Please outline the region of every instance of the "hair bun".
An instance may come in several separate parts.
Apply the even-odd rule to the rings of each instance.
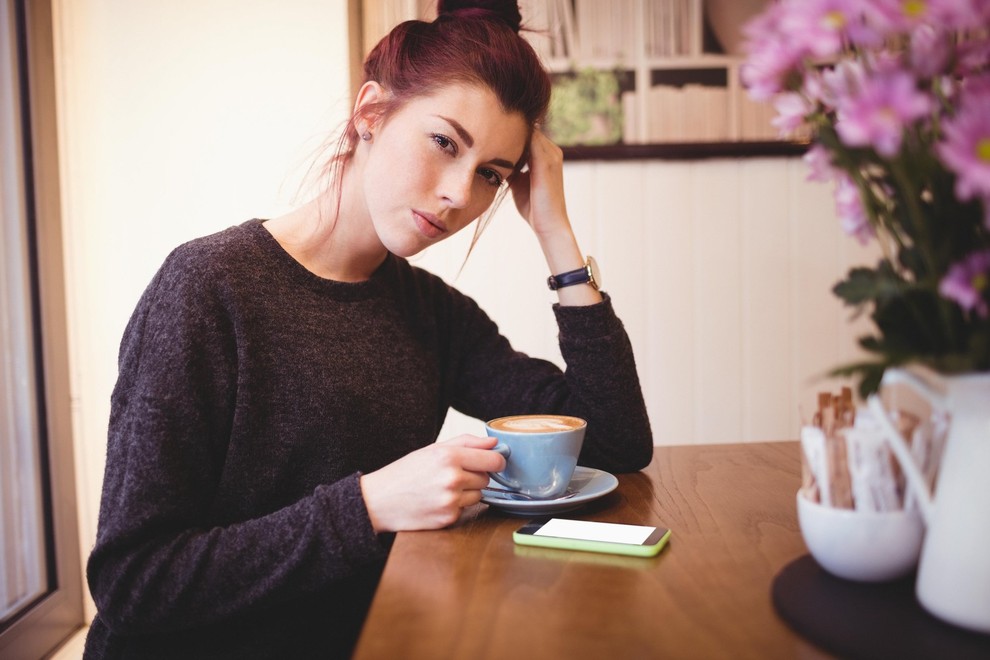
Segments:
[[[437,5],[438,16],[450,15],[462,18],[477,17],[492,18],[502,21],[516,32],[520,31],[522,20],[517,1],[513,0],[438,0]]]

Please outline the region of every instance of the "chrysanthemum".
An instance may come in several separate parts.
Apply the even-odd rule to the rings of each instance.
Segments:
[[[953,265],[940,283],[939,290],[941,295],[959,304],[964,310],[974,312],[985,319],[990,313],[990,307],[987,300],[987,294],[990,290],[990,249],[972,254],[963,260]]]
[[[867,74],[862,62],[854,60],[841,60],[835,66],[821,70],[821,74],[809,74],[805,81],[805,90],[809,96],[822,102],[827,108],[835,109],[840,99],[846,98],[857,92],[862,86]]]
[[[885,31],[908,31],[923,23],[936,23],[952,29],[980,28],[980,5],[985,4],[985,0],[873,0],[871,4],[873,10],[871,18]]]
[[[956,115],[946,120],[943,125],[944,140],[936,146],[937,153],[947,167],[956,174],[956,196],[962,200],[990,197],[990,110],[990,88],[974,86],[964,89],[960,97],[960,108]]]
[[[931,78],[944,71],[951,55],[951,47],[947,33],[938,31],[930,25],[925,24],[917,27],[911,32],[910,49],[908,54],[911,67],[915,72],[926,78]]]
[[[896,155],[900,148],[905,126],[931,112],[934,103],[928,95],[918,89],[912,76],[905,71],[892,71],[869,76],[862,81],[862,87],[851,94],[838,100],[836,130],[845,145],[856,147],[872,146],[881,155],[888,157]]]
[[[783,33],[789,35],[791,40],[819,58],[827,58],[839,53],[847,43],[876,46],[882,42],[882,36],[867,19],[872,12],[872,6],[859,0],[792,0],[782,4],[786,8],[779,20]]]
[[[869,221],[859,190],[853,180],[848,175],[842,174],[838,177],[835,194],[836,208],[842,229],[846,234],[856,237],[864,246],[875,236],[875,232]]]
[[[801,49],[781,31],[779,21],[783,5],[772,5],[765,13],[759,15],[743,26],[743,31],[747,38],[746,46],[748,53],[747,59],[740,71],[741,80],[749,95],[756,100],[768,100],[778,93],[785,90],[790,74],[797,69],[803,58],[807,53]]]
[[[830,152],[821,144],[815,143],[806,152],[802,158],[809,169],[809,174],[806,180],[825,182],[831,181],[835,176],[835,171],[832,165]]]
[[[804,124],[805,118],[811,110],[809,103],[801,94],[794,92],[778,95],[773,102],[777,115],[771,120],[771,124],[778,130],[783,137],[790,135]]]

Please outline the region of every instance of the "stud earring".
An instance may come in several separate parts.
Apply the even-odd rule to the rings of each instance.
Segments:
[[[370,132],[366,131],[361,135],[361,139],[365,141],[370,141],[370,140],[372,136]]]

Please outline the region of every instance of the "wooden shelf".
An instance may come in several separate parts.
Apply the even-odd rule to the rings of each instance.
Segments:
[[[556,132],[552,115],[548,126],[559,143],[612,140],[618,132],[623,138],[611,150],[625,150],[634,145],[646,148],[639,150],[655,154],[657,145],[670,145],[665,151],[682,154],[687,143],[766,144],[778,142],[789,145],[788,140],[778,140],[777,130],[770,123],[775,113],[769,104],[750,101],[740,79],[741,55],[716,52],[721,46],[709,24],[717,23],[725,36],[725,26],[742,20],[739,7],[701,0],[617,0],[607,3],[596,0],[520,0],[524,16],[532,17],[538,30],[541,20],[547,31],[532,33],[531,41],[554,74],[576,73],[588,80],[585,89],[606,87],[592,81],[587,72],[624,72],[618,99],[591,104],[586,115],[580,109],[575,116],[596,116],[591,132],[585,132],[571,114]],[[621,130],[616,127],[615,112],[601,109],[620,106]],[[738,146],[729,146],[720,151],[739,152]],[[755,147],[749,151],[764,153],[766,147]],[[719,12],[716,17],[706,16],[706,12]],[[783,152],[793,149],[792,145],[783,147]],[[574,103],[584,102],[579,94]]]
[[[703,54],[701,55],[689,55],[661,58],[651,57],[643,60],[643,66],[649,70],[664,69],[717,68],[715,67],[729,68],[739,66],[739,59],[732,56],[715,54]]]
[[[608,161],[654,159],[661,160],[687,160],[717,158],[752,157],[785,157],[802,156],[810,146],[808,142],[768,141],[758,141],[740,142],[695,142],[640,144],[623,144],[599,146],[591,146],[579,145],[562,147],[566,161],[592,161],[597,160]]]

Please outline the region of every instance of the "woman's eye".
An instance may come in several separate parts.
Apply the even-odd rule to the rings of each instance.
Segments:
[[[457,145],[452,139],[442,134],[435,133],[430,135],[431,139],[439,150],[451,156],[457,156]],[[504,179],[501,174],[494,170],[489,168],[480,168],[478,173],[486,183],[496,188],[500,187],[503,183]]]
[[[496,171],[489,169],[482,169],[478,172],[485,180],[489,184],[494,187],[500,187],[504,180],[502,176]]]
[[[440,150],[453,154],[456,154],[456,147],[453,141],[449,138],[441,134],[432,134],[431,137],[434,142]]]

